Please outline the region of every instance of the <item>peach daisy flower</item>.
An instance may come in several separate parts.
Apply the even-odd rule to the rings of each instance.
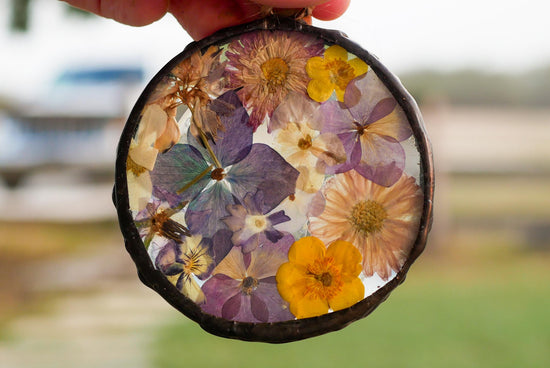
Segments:
[[[396,183],[389,187],[380,186],[369,180],[353,170],[345,173],[336,175],[328,181],[326,186],[322,191],[325,201],[324,211],[319,216],[310,218],[309,229],[312,235],[319,238],[328,244],[337,240],[349,241],[359,249],[363,257],[363,269],[366,276],[371,276],[376,272],[383,280],[388,280],[393,271],[398,272],[408,256],[416,238],[423,204],[423,193],[414,178],[404,174]]]

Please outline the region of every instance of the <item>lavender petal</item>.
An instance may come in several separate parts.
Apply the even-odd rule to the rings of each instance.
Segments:
[[[242,301],[242,296],[239,292],[226,301],[223,305],[221,311],[221,317],[228,320],[233,320],[237,315],[241,309]]]
[[[202,290],[206,298],[206,302],[200,306],[204,312],[220,317],[222,317],[222,307],[228,300],[239,293],[240,293],[240,282],[222,274],[216,274],[204,283],[202,287]]]
[[[284,160],[278,153],[268,146],[264,144],[254,144],[249,154],[240,162],[232,166],[228,173],[226,178],[232,187],[232,192],[239,201],[243,201],[247,193],[254,193],[258,190],[265,193],[263,213],[267,213],[277,206],[284,199],[294,193],[299,172]]]
[[[250,302],[252,315],[259,321],[262,322],[268,322],[269,318],[269,312],[266,303],[259,297],[258,297],[256,293],[252,293],[250,296]]]
[[[233,246],[231,241],[232,231],[225,229],[219,229],[214,235],[212,239],[212,246],[214,257],[214,262],[217,266],[225,257],[229,252]]]
[[[212,237],[218,229],[226,228],[221,219],[228,215],[226,207],[234,203],[233,197],[223,182],[215,182],[215,183],[196,196],[196,197],[189,205],[185,217],[188,227],[192,233],[197,233],[207,237]]]
[[[363,150],[360,163],[354,169],[361,175],[377,184],[388,187],[394,184],[401,176],[405,166],[405,152],[401,144],[394,139],[389,137],[376,135],[371,135],[369,139],[369,144],[362,146]]]
[[[219,114],[224,130],[218,131],[218,137],[212,146],[213,151],[221,163],[224,167],[235,164],[243,159],[250,151],[252,145],[253,129],[248,123],[249,117],[246,111],[242,105],[237,95],[234,91],[230,91],[219,97],[216,101],[224,102],[226,105],[233,106],[233,111],[228,114]]]
[[[284,210],[282,210],[271,214],[267,217],[272,226],[288,221],[290,221],[290,217],[289,217],[285,214]]]
[[[263,302],[268,312],[268,318],[267,322],[273,322],[293,320],[294,316],[290,312],[288,308],[288,303],[281,298],[278,292],[274,276],[259,280],[259,285],[254,292],[254,295]]]

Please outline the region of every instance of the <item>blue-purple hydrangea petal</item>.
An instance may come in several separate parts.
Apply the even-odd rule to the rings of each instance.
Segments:
[[[264,144],[254,144],[249,154],[243,160],[232,166],[227,175],[226,180],[231,184],[232,192],[239,201],[242,201],[247,193],[255,193],[259,191],[266,193],[262,210],[265,214],[274,208],[284,199],[295,192],[296,183],[299,173],[296,169],[286,162],[283,157],[270,147]]]
[[[210,175],[209,165],[204,159],[200,152],[193,146],[186,144],[176,144],[166,153],[159,155],[155,164],[155,168],[151,173],[151,178],[153,185],[153,192],[156,196],[158,190],[180,194],[179,200],[192,200],[206,185],[211,180]],[[178,203],[171,203],[172,206]]]

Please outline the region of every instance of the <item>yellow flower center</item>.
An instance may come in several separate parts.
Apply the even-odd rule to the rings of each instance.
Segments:
[[[319,281],[326,287],[331,286],[332,282],[332,276],[330,273],[326,272],[322,273],[324,274],[319,275],[315,275],[314,278]]]
[[[336,85],[342,90],[345,90],[348,84],[355,76],[354,70],[349,63],[341,59],[334,59],[326,62],[325,66],[329,73],[329,77],[331,82]]]
[[[304,138],[300,138],[298,142],[298,146],[301,150],[305,150],[309,149],[312,145],[312,139],[310,135],[306,135],[306,137]]]
[[[250,276],[246,276],[243,280],[240,285],[241,289],[244,294],[249,295],[256,289],[259,283],[258,280]]]
[[[264,215],[250,215],[252,216],[247,216],[245,220],[245,224],[246,228],[250,229],[255,233],[264,231],[267,227],[267,221]]]
[[[182,258],[184,262],[183,273],[187,275],[195,274],[197,275],[205,272],[211,259],[208,255],[203,247],[200,247],[183,255]]]
[[[139,176],[148,170],[144,167],[138,164],[129,156],[128,155],[126,164],[127,170],[127,171],[132,172],[135,176]]]
[[[287,75],[289,71],[289,66],[282,58],[276,57],[268,60],[261,65],[261,69],[266,80],[269,90],[272,91],[279,87],[284,85],[286,81]]]
[[[198,264],[197,260],[192,258],[184,265],[184,273],[187,274],[191,274],[199,268],[200,264]]]
[[[382,228],[384,221],[387,217],[387,213],[382,205],[375,201],[370,200],[367,200],[356,203],[352,208],[350,215],[348,219],[355,229],[365,235],[378,231]]]
[[[332,257],[326,257],[321,259],[317,259],[311,264],[307,265],[307,274],[312,277],[306,288],[304,297],[305,295],[313,299],[329,300],[335,296],[341,291],[343,284],[340,268],[335,265]]]

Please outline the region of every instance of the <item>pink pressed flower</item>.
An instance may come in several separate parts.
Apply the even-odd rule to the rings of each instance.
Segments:
[[[273,112],[291,90],[305,95],[309,78],[305,69],[306,62],[311,57],[321,55],[323,48],[323,42],[302,34],[290,32],[265,31],[246,34],[231,43],[226,54],[229,60],[228,64],[229,74],[229,88],[240,89],[238,93],[246,108],[251,111],[249,124],[256,129],[263,121],[266,116],[271,117]]]

